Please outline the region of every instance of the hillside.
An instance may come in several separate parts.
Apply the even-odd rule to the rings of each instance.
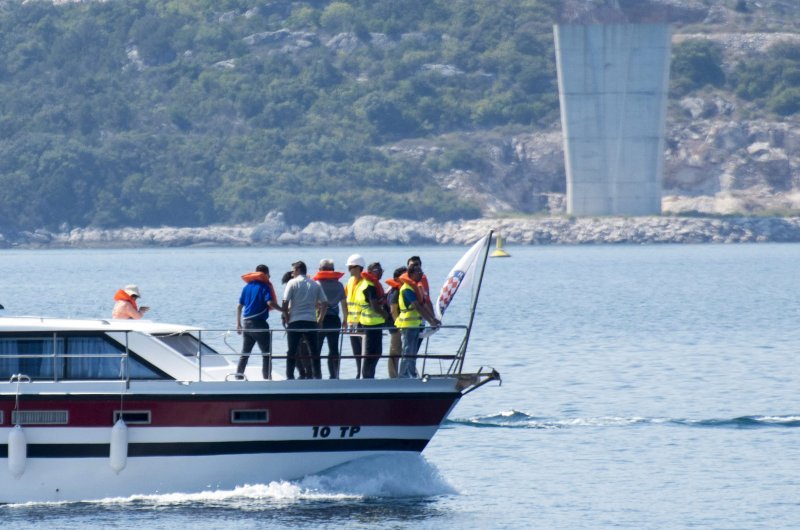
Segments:
[[[800,130],[797,126],[800,107],[800,2],[785,0],[372,0],[277,2],[237,0],[135,0],[123,2],[0,2],[0,232],[42,229],[65,231],[72,227],[193,226],[260,222],[270,211],[281,211],[289,224],[350,222],[363,215],[442,221],[498,214],[543,214],[563,212],[565,184],[552,39],[553,22],[671,21],[674,30],[664,207],[673,212],[776,214],[800,211]]]

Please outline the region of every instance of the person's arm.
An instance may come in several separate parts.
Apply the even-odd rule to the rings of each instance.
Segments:
[[[270,298],[267,304],[268,307],[274,310],[279,311],[283,311],[282,306],[277,303],[277,297],[274,288],[270,282],[268,285],[269,290]]]
[[[342,313],[342,327],[346,327],[348,310],[347,307],[347,303],[345,298],[340,299],[340,304]]]
[[[321,286],[317,283],[313,283],[313,285],[316,285],[317,307],[317,323],[318,327],[322,327],[324,319],[325,318],[328,306],[328,301],[327,296]]]
[[[282,321],[285,326],[288,321],[290,316],[290,308],[289,301],[291,298],[292,288],[291,290],[292,285],[290,281],[285,288],[281,307],[282,315]]]
[[[327,310],[328,305],[326,301],[322,301],[318,303],[317,323],[318,327],[322,327],[323,323]]]
[[[417,300],[410,305],[417,307],[415,308],[425,320],[429,322],[432,326],[437,327],[441,325],[441,323],[438,319],[437,320],[429,307],[429,304],[420,304]]]
[[[368,302],[371,307],[374,311],[382,316],[385,320],[389,320],[389,315],[387,315],[385,310],[384,305],[379,302],[377,296],[375,296],[377,292],[374,287],[369,287],[365,293]]]
[[[236,327],[237,333],[241,334],[242,332],[241,318],[243,307],[240,303],[237,307],[236,322]]]
[[[128,319],[141,319],[145,313],[149,308],[143,306],[142,310],[136,310],[130,302],[126,302],[124,306],[124,311]]]

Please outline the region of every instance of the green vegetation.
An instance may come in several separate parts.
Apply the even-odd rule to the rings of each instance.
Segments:
[[[766,56],[756,61],[741,62],[737,64],[732,75],[732,88],[736,95],[744,99],[764,103],[768,109],[780,115],[786,116],[800,112],[800,45],[787,42],[779,42],[770,47],[767,51]]]
[[[708,40],[702,39],[695,39],[683,42],[674,47],[671,65],[670,81],[672,94],[678,96],[684,95],[691,91],[701,89],[708,86],[719,87],[725,83],[725,75],[722,68],[722,61],[723,55],[721,46]]]
[[[282,210],[291,224],[313,221],[345,222],[364,214],[445,220],[479,215],[479,207],[434,184],[433,174],[458,169],[482,173],[493,169],[491,160],[463,138],[479,130],[549,127],[559,119],[552,30],[562,0],[309,0],[292,2],[251,0],[135,0],[54,4],[44,1],[0,2],[0,231],[71,226],[194,226],[218,223],[257,222],[270,210]],[[674,47],[672,96],[709,89],[732,90],[740,97],[783,116],[800,112],[800,46],[778,44],[762,58],[732,66],[723,64],[722,48],[707,40],[691,40]],[[418,158],[394,156],[386,147],[409,139],[428,140],[432,149]]]
[[[431,171],[480,165],[474,154],[460,150],[433,162],[397,162],[379,148],[397,140],[509,125],[534,126],[557,119],[557,97],[551,29],[558,0],[355,0],[288,2],[245,0],[130,0],[57,5],[45,1],[0,4],[0,229],[57,228],[62,225],[111,227],[120,226],[196,225],[258,221],[270,210],[283,210],[289,222],[346,221],[363,214],[446,219],[479,215],[478,207],[431,184]]]
[[[705,39],[696,39],[686,41],[674,47],[671,69],[671,90],[673,96],[682,96],[694,91],[705,89],[709,87],[729,89],[738,97],[755,103],[770,111],[782,116],[789,116],[800,112],[800,45],[792,42],[779,42],[773,45],[761,56],[748,58],[735,64],[727,77],[723,69],[723,51],[720,45]]]

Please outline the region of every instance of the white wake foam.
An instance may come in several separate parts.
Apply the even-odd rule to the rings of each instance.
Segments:
[[[297,481],[276,481],[265,484],[244,485],[231,490],[204,491],[197,493],[174,493],[108,498],[92,502],[92,504],[113,505],[134,503],[157,506],[176,506],[195,503],[212,504],[246,508],[260,501],[290,503],[307,500],[327,500],[332,501],[373,497],[421,497],[454,494],[458,492],[440,475],[437,469],[420,455],[411,453],[402,455],[378,456],[355,460],[319,474],[307,476]],[[69,504],[61,502],[57,503],[27,503],[8,506],[26,507],[35,504]]]

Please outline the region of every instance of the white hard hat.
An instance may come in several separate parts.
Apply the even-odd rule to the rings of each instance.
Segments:
[[[364,258],[359,254],[354,254],[347,258],[347,264],[346,262],[347,267],[354,266],[358,266],[362,268],[362,269],[366,267],[366,263]]]

